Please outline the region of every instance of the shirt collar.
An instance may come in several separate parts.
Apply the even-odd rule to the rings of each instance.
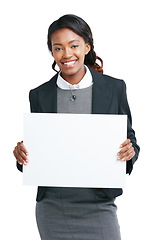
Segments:
[[[93,84],[92,76],[90,72],[90,71],[87,66],[85,66],[86,70],[86,72],[84,76],[81,81],[77,84],[72,85],[72,84],[69,83],[65,80],[64,80],[60,74],[61,72],[58,74],[57,83],[58,87],[64,90],[77,89],[81,89],[89,87]]]

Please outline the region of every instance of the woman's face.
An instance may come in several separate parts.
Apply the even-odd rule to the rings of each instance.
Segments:
[[[52,50],[52,55],[54,58],[57,64],[61,70],[63,78],[73,84],[73,81],[77,83],[82,79],[85,73],[84,66],[84,60],[85,56],[90,50],[90,45],[89,43],[85,43],[84,39],[72,31],[72,30],[65,28],[66,29],[61,29],[52,34],[51,38]]]

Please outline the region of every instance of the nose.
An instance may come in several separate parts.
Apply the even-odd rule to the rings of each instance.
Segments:
[[[69,48],[65,48],[63,52],[63,58],[68,58],[72,57],[72,50]]]

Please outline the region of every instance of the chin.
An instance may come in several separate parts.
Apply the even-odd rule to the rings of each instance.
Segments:
[[[64,73],[66,75],[70,76],[78,74],[82,71],[84,70],[84,65],[82,66],[83,65],[79,66],[76,66],[71,68],[65,69],[67,68],[63,69],[65,68],[61,69],[62,73]]]
[[[66,75],[70,76],[78,74],[78,72],[81,70],[79,69],[75,68],[77,69],[61,69],[63,75],[63,73]]]

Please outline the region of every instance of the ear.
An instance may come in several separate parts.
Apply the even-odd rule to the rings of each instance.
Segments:
[[[54,59],[54,55],[52,51],[51,54]]]
[[[86,43],[86,51],[85,55],[87,55],[91,49],[91,47],[89,43]]]

